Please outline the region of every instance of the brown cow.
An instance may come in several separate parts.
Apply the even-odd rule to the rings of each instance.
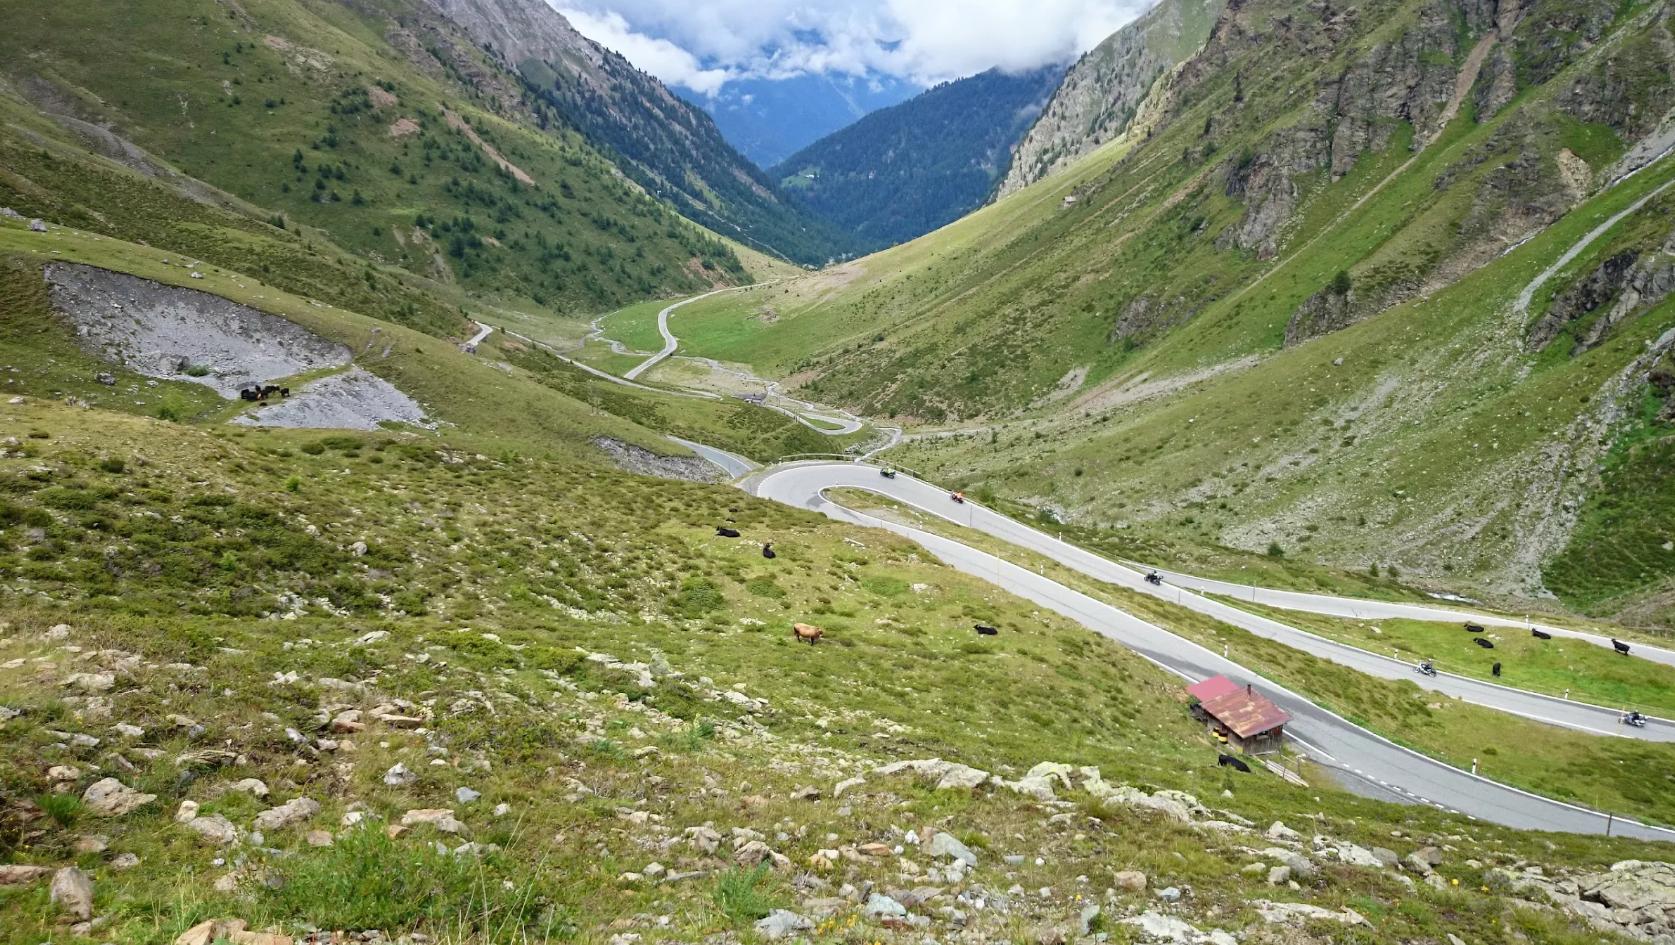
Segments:
[[[804,623],[794,623],[793,628],[794,639],[798,641],[806,641],[811,645],[817,644],[824,634],[822,628]]]

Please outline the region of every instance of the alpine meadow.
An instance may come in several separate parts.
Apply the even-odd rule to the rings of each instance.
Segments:
[[[0,866],[0,943],[785,945],[1671,945],[1675,928],[1675,10],[1669,0],[1167,0],[1132,9],[1098,0],[733,5],[581,0],[155,0],[149,3],[0,3]],[[857,120],[811,143],[813,117],[848,109]]]

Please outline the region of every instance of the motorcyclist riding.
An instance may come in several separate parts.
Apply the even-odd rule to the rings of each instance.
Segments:
[[[1424,675],[1431,676],[1436,676],[1436,671],[1432,661],[1427,659],[1420,662],[1416,667],[1416,671]]]

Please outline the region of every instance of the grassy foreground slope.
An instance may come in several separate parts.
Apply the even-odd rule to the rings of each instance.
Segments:
[[[0,940],[168,941],[202,920],[236,918],[289,936],[310,929],[422,933],[443,941],[604,940],[628,931],[654,942],[745,936],[774,907],[816,917],[821,938],[846,942],[910,940],[844,889],[870,881],[911,902],[912,921],[974,940],[1074,934],[1083,918],[1133,938],[1126,920],[1159,907],[1125,869],[1191,892],[1171,913],[1185,922],[1302,942],[1343,940],[1337,925],[1271,930],[1256,900],[1300,901],[1366,916],[1355,941],[1405,941],[1453,930],[1484,942],[1576,943],[1617,938],[1512,896],[1497,869],[1534,861],[1562,873],[1660,853],[1655,844],[1527,835],[1261,776],[1227,776],[1179,701],[1177,683],[1117,646],[926,560],[909,544],[715,487],[650,481],[564,460],[485,452],[483,436],[200,429],[27,398],[0,406],[8,438],[0,465],[0,562],[8,617],[0,636],[0,696],[6,760],[0,780],[0,859],[15,867],[75,865],[92,878],[91,925],[69,929],[43,878],[0,885]],[[1041,760],[1096,765],[1113,782],[1192,790],[1208,806],[1180,821],[1061,785],[1053,802],[994,787],[952,792],[872,770],[883,761],[942,756],[1016,778]],[[1446,848],[1437,879],[1338,862],[1341,845]],[[892,854],[906,829],[953,834],[974,850],[975,868],[951,868],[934,845]],[[1240,834],[1239,817],[1261,827],[1278,818],[1331,840],[1253,856],[1249,848],[1293,843]],[[109,816],[83,793],[106,776],[141,794],[132,810]],[[818,621],[828,638],[815,648],[791,642],[791,620]],[[1263,875],[1275,857],[1292,857],[1298,886],[1269,886]],[[730,518],[746,537],[717,539],[712,525]],[[773,538],[781,557],[764,561],[754,541]],[[970,634],[977,619],[1002,628],[992,640]]]
[[[1204,50],[1157,86],[1127,133],[1075,165],[917,242],[793,283],[718,300],[684,314],[692,342],[798,380],[813,397],[924,426],[963,425],[970,435],[918,439],[899,461],[969,487],[981,484],[1078,524],[1135,530],[1154,544],[1210,545],[1400,575],[1434,589],[1552,603],[1648,625],[1667,625],[1675,559],[1664,457],[1671,430],[1670,198],[1665,117],[1671,102],[1669,5],[1548,2],[1500,19],[1476,5],[1423,0],[1308,7],[1272,0],[1225,11]],[[1536,281],[1575,246],[1581,251],[1543,281]]]

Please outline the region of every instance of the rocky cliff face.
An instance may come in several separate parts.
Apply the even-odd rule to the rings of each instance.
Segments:
[[[1028,134],[1013,149],[1011,166],[998,191],[1002,195],[1015,191],[1062,168],[1121,134],[1130,124],[1157,78],[1201,47],[1223,5],[1223,0],[1164,0],[1153,9],[1097,46],[1072,67],[1049,104]]]
[[[1675,291],[1675,231],[1671,231],[1661,248],[1646,252],[1628,248],[1612,255],[1579,280],[1555,296],[1544,313],[1528,330],[1528,343],[1532,349],[1544,349],[1574,325],[1572,355],[1579,354],[1602,344],[1618,326],[1659,304]]]

